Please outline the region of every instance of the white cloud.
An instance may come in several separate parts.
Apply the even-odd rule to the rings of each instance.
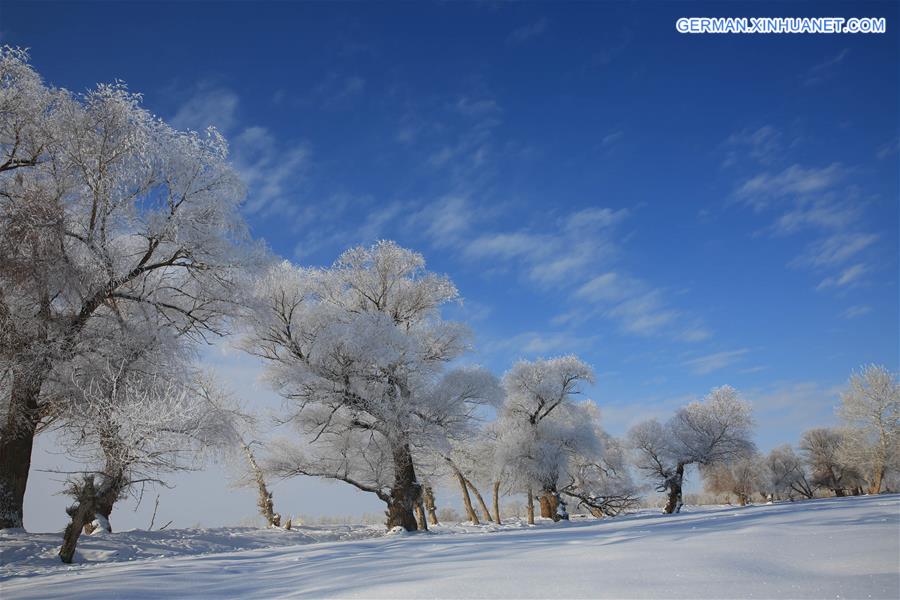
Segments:
[[[891,156],[900,152],[900,138],[897,138],[884,144],[878,148],[876,155],[879,160],[883,160]]]
[[[551,239],[539,235],[522,232],[512,232],[510,233],[497,233],[483,234],[468,242],[464,252],[469,258],[478,259],[490,258],[509,259],[524,257],[536,257],[541,255],[545,243],[550,243]]]
[[[275,135],[264,126],[240,124],[237,113],[240,103],[237,93],[230,89],[212,86],[205,82],[198,85],[194,93],[179,108],[169,122],[177,128],[200,130],[211,124],[215,126],[228,138],[232,162],[247,186],[247,198],[244,209],[247,213],[288,219],[297,227],[309,220],[311,208],[304,203],[300,193],[311,151],[305,142],[286,143],[277,139]]]
[[[493,98],[485,98],[474,100],[467,96],[463,96],[455,103],[454,108],[460,113],[466,116],[475,117],[502,112],[499,105]]]
[[[546,357],[559,354],[575,352],[589,348],[596,343],[598,336],[583,336],[570,332],[550,332],[528,331],[513,336],[500,339],[488,340],[483,344],[483,350],[489,354],[513,352],[520,356],[539,356]]]
[[[609,208],[593,207],[574,212],[565,219],[565,225],[567,229],[573,232],[585,229],[608,228],[619,224],[625,220],[630,214],[628,209],[622,209],[614,210]]]
[[[796,164],[776,173],[767,172],[755,176],[745,181],[736,191],[736,196],[743,201],[757,210],[761,210],[767,207],[772,199],[788,196],[806,195],[821,192],[830,188],[846,176],[847,170],[839,163],[834,163],[824,168],[807,168]]]
[[[849,49],[845,48],[835,55],[826,59],[810,68],[804,79],[804,84],[808,86],[820,83],[832,77],[837,67],[845,60],[849,53]]]
[[[809,228],[840,230],[845,229],[858,220],[861,210],[859,206],[846,203],[839,203],[826,197],[817,199],[786,212],[776,219],[772,227],[776,234],[785,235]]]
[[[359,95],[364,91],[366,83],[365,79],[355,74],[343,74],[335,72],[329,72],[323,80],[312,89],[313,100],[326,108],[334,108],[343,105],[353,98]]]
[[[803,254],[794,260],[791,264],[818,267],[836,266],[844,263],[876,242],[880,237],[876,234],[857,232],[838,233],[811,243]]]
[[[620,130],[609,133],[601,139],[601,146],[605,148],[609,147],[613,145],[619,141],[624,137],[624,132]]]
[[[285,146],[277,141],[272,133],[264,127],[253,126],[245,129],[232,138],[233,160],[248,187],[248,197],[245,210],[265,216],[286,217],[297,217],[302,209],[302,201],[297,195],[310,155],[309,147],[302,143],[291,146]]]
[[[411,215],[409,221],[411,227],[424,230],[428,238],[435,246],[442,247],[450,246],[461,241],[465,235],[469,234],[475,215],[475,211],[467,197],[460,194],[449,194],[425,206]]]
[[[663,327],[672,323],[678,316],[680,312],[667,307],[659,290],[653,290],[644,294],[630,298],[620,303],[608,311],[609,315],[618,319],[624,330],[630,333],[645,335],[657,334]]]
[[[847,319],[852,319],[860,317],[865,315],[871,312],[872,310],[871,306],[865,305],[856,305],[848,307],[844,312],[843,310],[842,316]]]
[[[576,290],[575,295],[577,299],[595,302],[616,302],[635,292],[636,282],[613,272],[607,272],[593,277]]]
[[[692,370],[692,372],[698,375],[705,375],[729,366],[739,361],[750,350],[745,348],[737,350],[720,352],[699,357],[686,361],[682,364]]]
[[[858,263],[844,269],[837,275],[828,277],[821,281],[817,287],[819,290],[831,288],[839,288],[849,286],[858,283],[862,276],[866,274],[870,269],[866,264]]]
[[[770,125],[764,125],[755,129],[747,129],[733,134],[724,142],[727,149],[723,166],[727,167],[736,164],[739,160],[739,151],[746,151],[750,158],[762,164],[771,164],[781,150],[782,144],[781,140],[782,134],[774,127]]]
[[[549,24],[547,19],[542,17],[536,21],[518,28],[511,32],[507,38],[507,43],[511,45],[516,45],[524,43],[541,35],[545,32]]]
[[[175,114],[168,122],[177,129],[191,129],[197,131],[202,131],[212,125],[223,132],[230,132],[236,124],[236,113],[239,103],[238,95],[230,89],[210,87],[209,83],[201,83],[189,99],[181,105]]]
[[[858,283],[872,268],[858,256],[878,240],[878,235],[858,230],[862,220],[864,203],[858,200],[859,193],[856,187],[843,182],[852,171],[839,163],[833,163],[825,168],[805,167],[795,164],[779,172],[764,172],[744,181],[735,191],[734,198],[759,212],[770,210],[779,212],[767,230],[772,235],[784,236],[806,231],[816,232],[823,236],[807,244],[802,254],[790,261],[789,265],[807,267],[819,271],[833,271],[818,282],[817,290],[844,288]],[[841,267],[853,257],[857,263],[850,267]]]

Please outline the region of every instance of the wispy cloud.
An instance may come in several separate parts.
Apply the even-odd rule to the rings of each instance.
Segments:
[[[218,87],[214,87],[209,83],[204,82],[199,84],[194,92],[178,109],[175,114],[169,121],[175,128],[202,131],[211,125],[224,132],[230,132],[235,125],[236,113],[239,103],[239,97],[235,92],[229,89]]]
[[[694,373],[698,375],[705,375],[727,367],[739,361],[743,356],[749,352],[749,349],[744,348],[736,350],[720,352],[699,357],[685,361],[683,364],[690,369]]]
[[[761,210],[769,206],[773,200],[791,196],[801,196],[824,191],[831,188],[845,176],[848,171],[839,163],[834,163],[826,167],[820,168],[810,168],[795,164],[779,172],[765,172],[748,179],[741,184],[736,191],[736,196],[743,201],[757,210]]]
[[[802,253],[787,264],[792,267],[803,267],[819,272],[821,278],[816,286],[817,290],[840,289],[859,284],[873,268],[865,259],[880,237],[862,229],[865,202],[859,198],[859,190],[850,177],[854,170],[838,162],[822,167],[814,167],[794,164],[782,169],[767,170],[744,179],[736,187],[731,199],[761,214],[768,212],[775,216],[763,233],[775,236],[788,236],[807,231],[818,237],[807,243]],[[777,138],[777,134],[767,131],[756,139],[762,140]],[[845,266],[851,260],[856,262],[851,266]]]
[[[477,117],[501,112],[500,106],[495,99],[489,98],[473,99],[467,96],[462,96],[454,105],[454,109],[464,115],[471,117]]]
[[[804,85],[815,85],[823,82],[829,79],[834,75],[837,68],[845,60],[849,53],[849,49],[845,48],[836,54],[815,65],[808,70],[804,79]]]
[[[818,290],[833,288],[841,288],[857,284],[860,280],[870,269],[866,264],[858,263],[844,269],[836,275],[827,277],[821,281],[817,287]]]
[[[507,37],[506,42],[510,45],[517,45],[522,44],[540,36],[547,30],[549,23],[547,19],[543,17],[536,21],[518,28],[511,32]]]
[[[725,142],[726,154],[723,163],[723,167],[729,167],[738,163],[741,152],[746,152],[749,157],[759,163],[765,165],[772,164],[782,150],[782,133],[772,125],[764,125],[755,129],[747,129],[731,134]]]
[[[808,266],[817,268],[834,266],[843,264],[876,242],[879,238],[878,234],[858,232],[847,232],[845,233],[838,233],[816,241],[808,245],[804,253],[792,261],[792,266]]]
[[[312,100],[326,108],[336,108],[344,105],[351,99],[361,94],[365,90],[366,80],[358,75],[334,72],[329,72],[322,81],[312,88]]]
[[[592,208],[575,212],[557,220],[556,225],[537,232],[528,230],[498,231],[479,234],[467,242],[463,251],[467,258],[475,260],[490,259],[504,261],[515,261],[522,266],[530,279],[540,284],[549,285],[568,277],[583,278],[586,271],[594,266],[599,261],[612,259],[618,249],[613,233],[613,228],[628,216],[627,209]]]
[[[872,307],[867,305],[855,305],[847,308],[841,315],[846,319],[854,319],[868,314],[872,311]]]
[[[883,160],[896,154],[900,153],[900,137],[893,140],[882,145],[877,149],[876,155],[879,160]]]
[[[601,139],[601,146],[605,148],[612,146],[618,142],[621,141],[624,136],[624,131],[618,130],[608,134]]]
[[[247,187],[247,199],[244,207],[245,213],[286,218],[298,226],[308,219],[308,207],[298,200],[311,150],[307,142],[299,141],[293,143],[280,141],[269,129],[261,126],[244,124],[239,119],[240,97],[234,90],[202,81],[177,110],[170,121],[174,126],[183,129],[201,130],[211,125],[216,127],[229,138],[231,158]]]
[[[490,354],[513,352],[521,356],[533,357],[538,356],[546,357],[556,354],[575,352],[581,351],[589,348],[596,343],[598,336],[584,336],[572,332],[558,331],[527,331],[516,335],[499,339],[486,340],[484,351]]]

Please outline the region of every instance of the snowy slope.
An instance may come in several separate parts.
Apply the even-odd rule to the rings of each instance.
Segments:
[[[23,574],[1,580],[3,600],[18,598],[144,598],[169,597],[264,598],[280,597],[469,598],[499,597],[766,598],[900,598],[900,495],[825,500],[751,507],[705,510],[673,516],[648,515],[529,528],[514,527],[491,533],[396,535],[202,555],[140,560],[129,563],[48,567],[9,569]],[[4,550],[5,559],[15,544],[7,543]]]

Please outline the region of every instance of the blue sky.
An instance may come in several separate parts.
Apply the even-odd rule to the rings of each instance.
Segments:
[[[77,91],[117,77],[144,94],[146,107],[181,127],[216,126],[225,132],[250,191],[245,212],[253,231],[284,257],[309,265],[327,265],[346,247],[388,237],[423,253],[432,269],[451,275],[466,301],[450,315],[467,321],[477,334],[470,359],[501,373],[517,359],[576,352],[595,367],[599,379],[588,395],[597,401],[613,434],[646,416],[661,416],[717,385],[731,383],[755,403],[761,449],[793,441],[809,426],[831,423],[838,392],[853,368],[872,361],[898,369],[898,162],[900,158],[900,51],[897,3],[793,4],[573,3],[212,3],[1,3],[0,41],[30,47],[34,65],[51,82]],[[885,35],[681,35],[674,28],[681,16],[884,16],[889,30]],[[253,365],[233,354],[215,353],[238,388],[258,396]]]

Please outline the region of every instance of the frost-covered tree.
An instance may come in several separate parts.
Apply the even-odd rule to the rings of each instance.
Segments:
[[[467,346],[468,330],[460,324],[441,320],[440,308],[458,297],[456,288],[448,278],[427,272],[422,256],[386,240],[368,248],[359,247],[346,251],[331,268],[320,270],[303,269],[282,262],[260,280],[246,348],[266,361],[269,380],[290,406],[289,419],[300,431],[305,447],[283,441],[273,447],[268,466],[282,476],[302,474],[337,479],[374,494],[387,504],[387,526],[417,530],[414,508],[421,501],[421,486],[416,473],[417,457],[445,444],[447,436],[469,428],[475,413],[493,394],[493,376],[477,367],[446,370],[448,363],[461,355]]]
[[[766,487],[765,474],[765,467],[760,456],[756,454],[739,458],[733,461],[714,463],[701,469],[705,491],[716,494],[734,495],[740,506],[745,506],[752,501],[753,494],[761,491]]]
[[[846,462],[842,450],[848,443],[847,435],[843,430],[831,428],[816,428],[805,431],[802,435],[799,447],[811,472],[811,482],[813,486],[830,490],[836,496],[845,496],[848,492],[853,493],[862,483],[861,475],[856,465]]]
[[[237,439],[235,422],[241,415],[225,402],[222,394],[208,378],[170,368],[161,373],[151,361],[122,359],[108,362],[89,371],[75,371],[73,388],[77,390],[70,412],[59,416],[68,424],[61,431],[66,446],[73,449],[73,456],[90,465],[101,465],[97,469],[85,472],[85,480],[73,482],[70,490],[77,503],[68,511],[73,520],[66,532],[61,558],[65,562],[71,562],[78,536],[85,525],[95,518],[98,525],[110,531],[109,518],[115,503],[136,485],[147,482],[163,483],[160,478],[167,473],[198,468],[208,452],[233,447]]]
[[[728,385],[711,390],[702,402],[694,402],[680,409],[664,425],[654,419],[639,423],[629,431],[629,442],[635,453],[637,468],[656,482],[658,491],[667,493],[667,501],[663,511],[668,514],[680,511],[682,504],[682,489],[685,467],[692,465],[704,467],[741,458],[754,452],[754,445],[751,440],[753,425],[750,405],[739,398],[737,391]]]
[[[640,499],[637,488],[632,481],[627,462],[626,450],[622,442],[608,434],[599,427],[599,419],[594,418],[596,440],[600,443],[584,444],[575,452],[571,454],[560,487],[561,494],[570,497],[596,517],[615,516],[638,505]]]
[[[852,375],[847,389],[842,395],[842,403],[838,410],[839,414],[848,427],[845,431],[845,439],[842,451],[844,461],[858,466],[867,480],[869,494],[878,494],[881,490],[886,472],[900,468],[900,383],[896,374],[882,366],[868,365]]]
[[[766,457],[766,475],[768,488],[776,498],[786,498],[793,500],[795,496],[801,496],[810,499],[814,497],[814,489],[809,480],[805,465],[801,457],[796,454],[790,445],[786,444],[773,449]]]
[[[140,107],[141,98],[120,84],[100,85],[81,96],[46,85],[28,64],[25,52],[4,47],[0,52],[0,256],[0,448],[0,527],[22,527],[23,503],[35,433],[40,425],[63,411],[54,402],[67,400],[46,392],[48,382],[63,379],[70,362],[108,338],[110,329],[147,316],[179,335],[197,338],[222,333],[222,316],[232,313],[244,265],[259,258],[237,209],[245,191],[234,169],[228,164],[226,141],[212,129],[205,134],[176,131]]]
[[[529,499],[537,491],[543,517],[558,520],[568,518],[564,502],[560,496],[559,487],[560,479],[572,454],[599,445],[589,409],[584,405],[575,402],[574,397],[580,393],[584,383],[593,381],[594,376],[590,367],[575,356],[565,356],[556,358],[517,362],[502,378],[506,395],[502,412],[498,422],[500,445],[498,459],[507,469],[514,487],[529,494]]]

